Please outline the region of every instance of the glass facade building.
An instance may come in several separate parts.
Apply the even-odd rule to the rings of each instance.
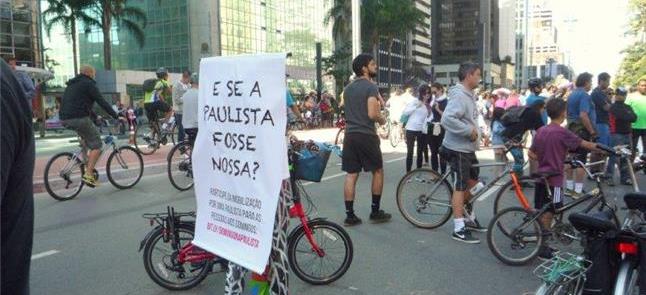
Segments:
[[[220,0],[220,51],[222,55],[269,52],[292,52],[292,57],[287,60],[288,65],[307,68],[315,68],[316,62],[316,53],[315,46],[316,42],[321,42],[324,56],[332,52],[331,28],[323,25],[323,21],[330,1],[292,0]]]
[[[12,56],[16,58],[19,65],[25,64],[31,67],[42,67],[38,29],[38,2],[35,0],[0,0],[0,53],[3,57]]]
[[[128,2],[129,5],[141,8],[147,15],[147,24],[144,29],[145,37],[145,44],[141,48],[129,32],[114,25],[111,31],[112,41],[112,65],[115,70],[127,69],[132,70],[153,71],[162,66],[173,72],[180,72],[190,68],[190,48],[191,42],[189,28],[188,1],[133,0]],[[90,64],[99,69],[103,68],[103,40],[101,28],[93,28],[88,32],[80,30],[79,44],[81,64]]]

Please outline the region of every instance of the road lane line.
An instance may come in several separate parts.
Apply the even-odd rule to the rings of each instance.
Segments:
[[[345,171],[341,173],[339,173],[324,177],[321,180],[321,182],[346,175]],[[385,163],[390,163],[403,160],[406,157],[401,157],[393,159],[386,161],[383,162]],[[314,182],[307,182],[303,184],[305,186],[310,185]]]
[[[61,252],[57,250],[50,250],[38,254],[32,255],[31,258],[32,261],[35,260],[49,256],[59,253]]]

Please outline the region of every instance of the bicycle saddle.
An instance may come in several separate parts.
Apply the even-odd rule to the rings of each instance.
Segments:
[[[637,210],[641,211],[642,212],[646,212],[646,193],[629,193],[625,195],[624,196],[624,201],[628,209]]]
[[[578,231],[585,232],[585,231],[602,233],[617,230],[617,226],[611,221],[613,212],[605,211],[594,213],[587,213],[589,214],[579,212],[571,214],[568,218],[570,222]]]
[[[540,172],[532,173],[531,176],[533,178],[547,178],[559,175],[562,173],[558,172],[548,171],[550,172]]]

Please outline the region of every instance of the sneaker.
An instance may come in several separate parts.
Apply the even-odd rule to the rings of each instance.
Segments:
[[[392,217],[391,214],[387,213],[386,214],[383,210],[379,210],[379,211],[371,213],[369,219],[370,219],[372,223],[382,223],[390,221],[391,217]]]
[[[84,175],[82,178],[83,183],[88,186],[93,188],[99,185],[99,183],[97,179],[92,175]]]
[[[472,236],[470,231],[468,229],[464,228],[463,229],[457,232],[453,232],[452,237],[452,239],[466,243],[471,244],[476,244],[480,243],[480,240]]]
[[[473,221],[466,219],[465,222],[465,226],[468,230],[473,231],[479,232],[483,232],[483,233],[488,231],[488,229],[480,224],[477,219],[473,220]]]
[[[542,260],[549,260],[553,258],[558,251],[555,249],[548,246],[542,246],[539,250],[538,258]]]
[[[351,226],[358,225],[362,223],[362,220],[355,215],[353,214],[352,216],[348,216],[344,221],[344,225],[347,226]]]

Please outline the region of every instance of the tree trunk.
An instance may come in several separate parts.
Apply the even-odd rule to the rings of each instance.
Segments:
[[[78,74],[78,69],[79,71],[78,64],[78,58],[77,43],[77,39],[76,30],[77,32],[76,24],[76,20],[73,20],[71,24],[71,34],[73,50],[73,59],[74,71],[74,75]]]
[[[103,6],[102,25],[103,38],[104,54],[104,70],[112,70],[111,55],[111,5],[108,0],[104,0]]]
[[[394,41],[395,40],[391,38],[387,41],[389,41],[388,46],[388,88],[390,92],[390,90],[392,86],[392,48]]]

